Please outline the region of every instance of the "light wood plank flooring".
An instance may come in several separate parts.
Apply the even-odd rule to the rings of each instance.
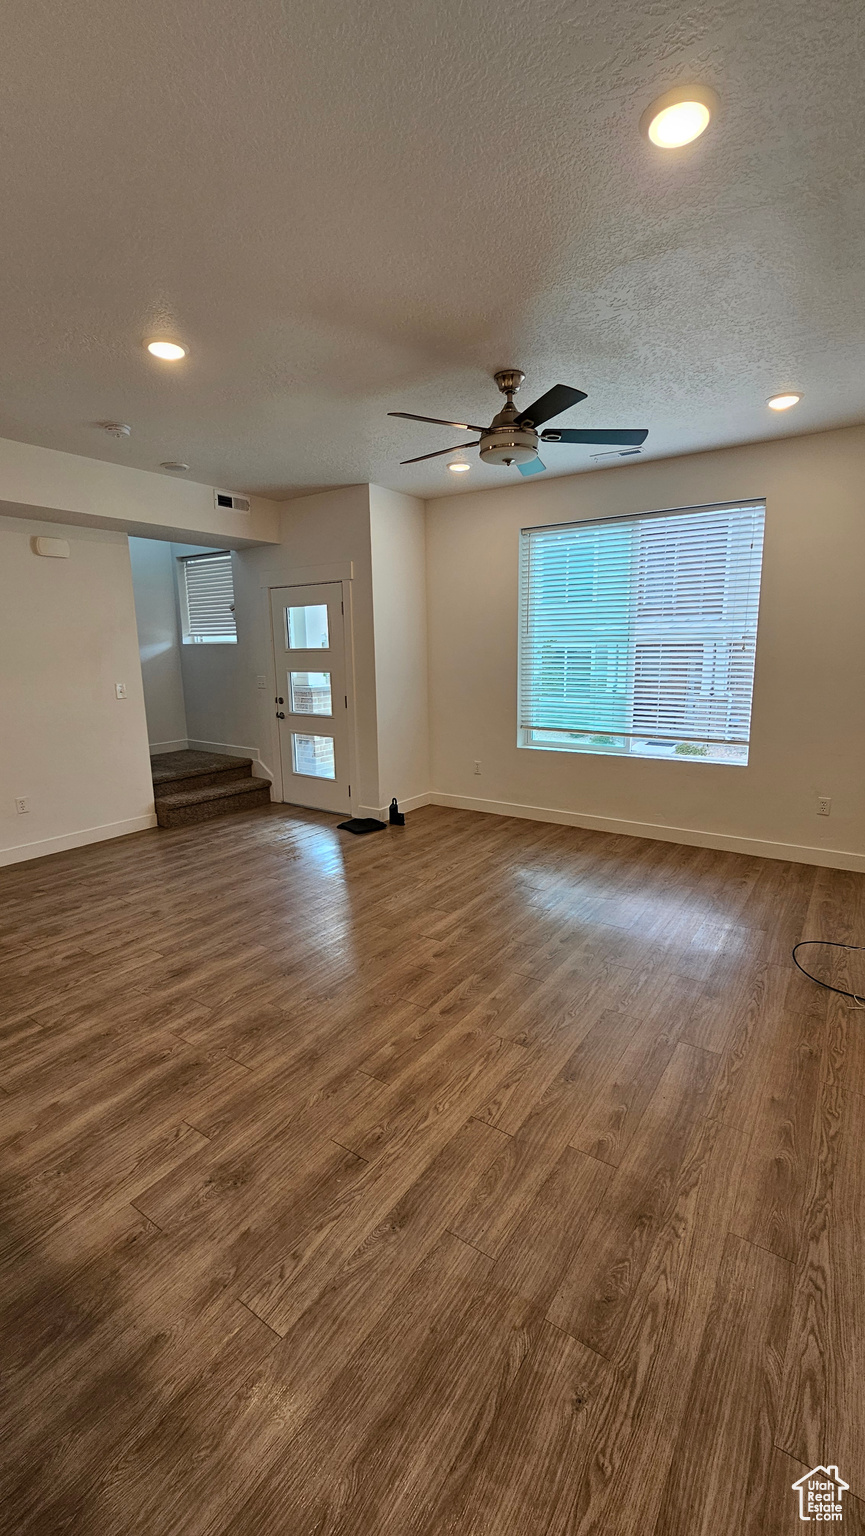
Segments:
[[[842,1529],[865,1531],[865,1015],[803,980],[788,959],[797,938],[818,934],[865,944],[865,876],[437,808],[412,813],[405,829],[357,839],[335,831],[335,818],[279,807],[184,831],[147,833],[11,868],[0,874],[4,995],[0,1045],[3,1379],[0,1500],[9,1532],[128,1536],[774,1536],[800,1528],[790,1483],[814,1463],[837,1463],[849,1484]]]

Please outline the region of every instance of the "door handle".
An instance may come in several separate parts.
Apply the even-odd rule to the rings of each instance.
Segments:
[[[285,719],[285,713],[281,711],[276,711],[276,718],[281,720]]]

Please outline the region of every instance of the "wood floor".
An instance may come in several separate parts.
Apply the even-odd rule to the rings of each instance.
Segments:
[[[848,1484],[842,1530],[865,1531],[865,1015],[801,978],[788,960],[792,943],[807,934],[865,943],[865,876],[431,807],[411,814],[406,828],[357,839],[335,831],[335,818],[279,807],[188,830],[151,832],[14,867],[0,874],[2,1195],[2,1503],[6,1531],[88,1536],[674,1536],[774,1536],[800,1529],[791,1482],[817,1463],[837,1464]]]

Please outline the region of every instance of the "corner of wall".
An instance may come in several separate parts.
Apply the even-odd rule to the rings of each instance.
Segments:
[[[385,807],[393,796],[410,808],[426,802],[430,787],[428,694],[427,598],[425,508],[421,499],[370,484],[369,491],[379,768],[379,798]]]

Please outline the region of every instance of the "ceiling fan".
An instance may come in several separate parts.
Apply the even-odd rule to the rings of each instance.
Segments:
[[[604,445],[625,449],[638,449],[648,436],[648,429],[549,429],[539,434],[537,428],[588,397],[583,391],[561,384],[554,386],[522,412],[512,402],[526,376],[518,369],[503,369],[494,374],[496,385],[506,396],[506,404],[487,427],[402,412],[388,412],[390,416],[448,426],[481,434],[478,441],[425,454],[400,462],[410,464],[453,452],[462,447],[480,447],[480,460],[495,465],[516,466],[524,476],[543,472],[546,467],[538,456],[538,443]]]

